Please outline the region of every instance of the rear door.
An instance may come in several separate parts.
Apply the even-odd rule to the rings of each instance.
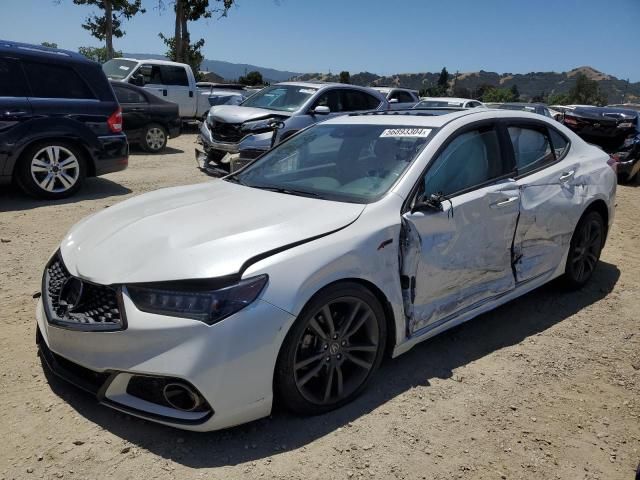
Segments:
[[[136,140],[141,130],[149,121],[148,101],[144,95],[132,88],[114,82],[112,84],[116,97],[122,108],[123,122],[123,127],[126,134],[130,141]]]
[[[571,154],[568,139],[554,129],[545,124],[509,122],[507,126],[508,135],[512,146],[517,171],[516,182],[521,192],[520,215],[514,239],[514,268],[517,282],[521,283],[540,277],[551,275],[561,263],[569,245],[573,231],[581,213],[581,209],[575,207],[581,203],[584,191],[580,179],[580,164]]]
[[[418,195],[428,199],[431,194],[441,194],[447,199],[441,202],[441,208],[408,212],[403,215],[402,264],[401,270],[406,312],[410,318],[409,330],[412,334],[426,328],[432,328],[489,300],[512,290],[515,285],[511,264],[511,247],[519,210],[519,190],[511,175],[510,157],[503,155],[500,144],[505,142],[504,135],[493,123],[484,122],[457,132],[430,164],[419,185]]]
[[[18,60],[4,57],[0,57],[0,175],[10,175],[10,167],[6,165],[11,146],[24,134],[25,124],[33,115],[32,107],[28,99],[28,90],[26,78]]]
[[[196,114],[196,99],[193,91],[189,83],[189,78],[185,67],[177,65],[161,65],[162,79],[167,91],[167,96],[163,97],[164,99],[179,104],[179,115],[184,118],[188,117],[193,118]]]

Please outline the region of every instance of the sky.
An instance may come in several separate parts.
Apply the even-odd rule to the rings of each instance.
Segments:
[[[504,73],[525,73],[533,71],[566,71],[576,67],[588,65],[619,78],[640,82],[640,0],[281,0],[238,0],[226,18],[205,20],[190,24],[191,39],[205,38],[203,51],[206,58],[300,72],[368,71],[379,74],[438,71],[445,65],[450,72],[483,70]],[[61,48],[76,50],[80,46],[97,46],[101,44],[80,26],[93,7],[73,5],[72,0],[0,0],[0,39],[32,43],[55,42]],[[114,41],[115,49],[127,52],[163,54],[166,50],[157,33],[173,34],[173,7],[158,10],[158,0],[142,0],[147,12],[124,24],[125,36]]]

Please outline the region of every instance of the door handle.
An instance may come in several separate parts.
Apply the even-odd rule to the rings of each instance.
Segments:
[[[519,200],[519,196],[512,196],[514,197],[509,197],[507,198],[492,204],[491,205],[492,208],[499,208],[507,206]]]
[[[167,91],[168,90],[164,89],[162,90],[163,96],[167,96]]]
[[[575,170],[570,170],[572,171],[564,172],[563,172],[559,178],[559,181],[562,182],[566,182],[574,176],[575,172]]]

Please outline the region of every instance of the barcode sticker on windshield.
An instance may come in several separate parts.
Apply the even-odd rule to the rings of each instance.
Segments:
[[[120,68],[119,69],[126,71],[127,71],[131,68],[130,67],[122,65],[118,67]]]
[[[418,128],[398,128],[394,129],[386,129],[381,133],[380,137],[427,137],[430,133],[432,129]]]
[[[298,89],[298,92],[306,94],[314,94],[316,90],[315,89],[311,89],[302,88]]]

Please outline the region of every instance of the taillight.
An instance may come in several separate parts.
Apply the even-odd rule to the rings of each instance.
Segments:
[[[122,110],[119,106],[116,111],[107,119],[107,123],[110,131],[113,133],[122,133]]]
[[[613,171],[617,173],[617,168],[619,160],[619,157],[615,155],[610,155],[609,159],[607,161],[607,165],[609,165],[612,169]]]

